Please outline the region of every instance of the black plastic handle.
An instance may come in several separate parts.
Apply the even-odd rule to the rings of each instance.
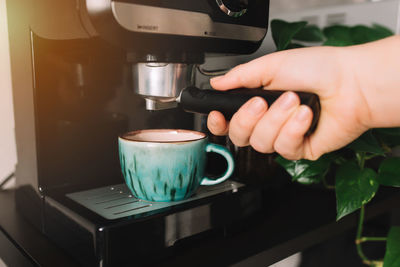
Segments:
[[[235,112],[246,102],[253,97],[259,96],[265,99],[269,106],[282,94],[285,92],[281,91],[273,91],[261,89],[251,89],[245,88],[229,90],[229,91],[204,90],[194,87],[188,87],[182,91],[180,99],[180,105],[185,111],[206,114],[214,110],[220,111],[224,115],[227,120],[230,120]],[[313,110],[313,120],[309,130],[306,134],[307,135],[311,134],[315,129],[319,120],[320,110],[320,105],[318,96],[316,94],[300,92],[296,92],[300,98],[302,104],[307,105]]]

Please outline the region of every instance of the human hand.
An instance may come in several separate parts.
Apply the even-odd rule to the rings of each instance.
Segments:
[[[323,154],[343,147],[358,137],[370,127],[387,127],[400,122],[392,119],[388,120],[384,118],[386,108],[392,113],[396,110],[391,106],[384,105],[390,100],[390,96],[377,92],[376,84],[380,85],[379,81],[393,80],[393,85],[386,82],[385,87],[390,93],[400,86],[400,74],[390,72],[391,77],[386,77],[388,69],[393,69],[393,65],[398,66],[400,61],[398,56],[386,56],[387,49],[396,45],[400,48],[398,38],[391,37],[384,40],[365,45],[344,48],[332,47],[318,47],[297,49],[273,53],[236,67],[225,75],[211,80],[212,86],[218,90],[226,90],[240,87],[253,88],[263,87],[267,90],[284,90],[288,91],[269,107],[263,99],[257,97],[250,100],[234,115],[229,124],[225,119],[222,114],[216,111],[211,112],[208,118],[208,127],[213,134],[218,135],[228,134],[235,145],[240,146],[250,145],[256,150],[263,153],[277,152],[286,158],[294,160],[303,158],[313,160],[318,158]],[[310,127],[313,115],[309,107],[300,104],[298,96],[291,91],[300,91],[316,93],[320,97],[321,111],[319,123],[314,133],[306,138],[304,135]]]

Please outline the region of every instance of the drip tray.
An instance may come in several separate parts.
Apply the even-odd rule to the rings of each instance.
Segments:
[[[224,192],[231,191],[235,193],[238,189],[244,185],[240,183],[232,181],[225,181],[227,182],[212,186],[201,186],[197,191],[195,195],[188,199],[180,201],[170,202],[151,202],[138,199],[133,196],[126,185],[122,184],[94,189],[67,194],[66,196],[101,216],[110,220],[135,215],[173,206],[214,195]]]

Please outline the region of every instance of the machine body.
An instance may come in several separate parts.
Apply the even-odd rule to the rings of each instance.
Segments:
[[[193,85],[193,66],[203,63],[206,53],[232,54],[245,54],[254,52],[260,45],[267,31],[269,0],[230,1],[200,0],[196,1],[178,0],[161,1],[151,0],[8,0],[7,4],[18,164],[16,168],[17,183],[16,202],[19,212],[45,235],[69,253],[84,266],[128,266],[134,256],[138,265],[149,264],[148,260],[156,261],[171,254],[176,243],[211,230],[224,229],[233,222],[249,216],[260,207],[260,192],[251,190],[243,177],[235,177],[236,182],[211,192],[204,192],[186,202],[170,206],[158,206],[145,211],[124,202],[126,194],[118,160],[118,135],[137,129],[160,128],[174,128],[193,129],[193,115],[177,109],[148,112],[143,98],[134,93],[133,87],[149,100],[156,100],[153,107],[176,98],[184,88]]]

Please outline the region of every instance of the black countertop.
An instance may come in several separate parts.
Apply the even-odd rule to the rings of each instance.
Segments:
[[[264,216],[254,218],[254,220],[245,224],[240,231],[236,231],[224,237],[220,235],[203,235],[193,242],[187,243],[177,243],[174,255],[163,262],[163,266],[185,266],[190,261],[192,266],[267,266],[285,258],[297,252],[302,251],[318,243],[323,242],[355,226],[357,221],[357,214],[350,215],[335,223],[335,199],[334,192],[318,188],[299,186],[292,186],[278,192],[271,193],[271,203],[266,207]],[[13,267],[38,266],[48,267],[79,266],[73,259],[62,250],[56,246],[25,220],[15,209],[14,196],[14,191],[0,191],[0,256],[6,264]],[[393,190],[382,188],[371,204],[367,206],[366,215],[367,219],[389,212],[400,204],[400,194]]]

